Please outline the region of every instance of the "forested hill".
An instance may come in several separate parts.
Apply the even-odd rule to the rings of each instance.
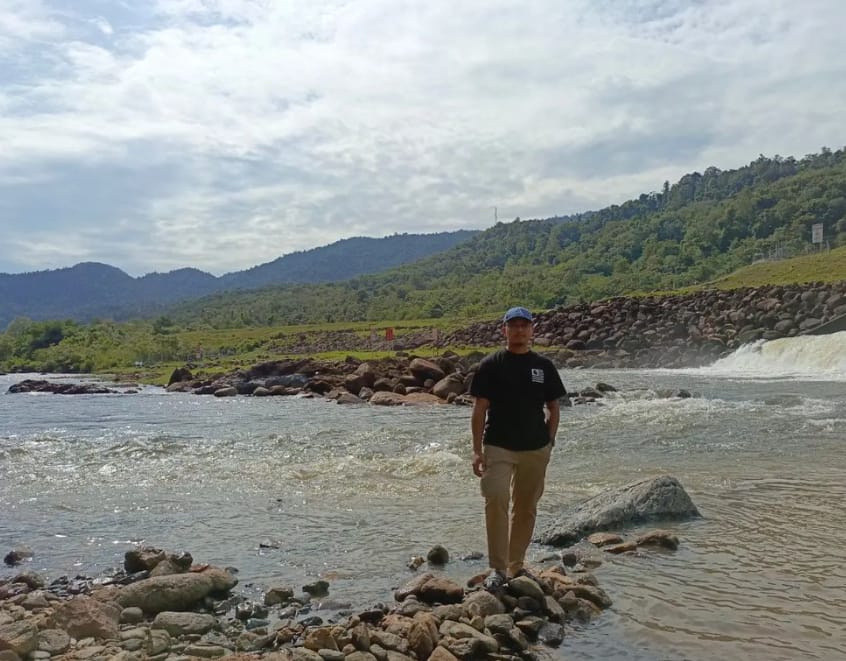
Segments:
[[[801,254],[810,248],[811,226],[821,222],[830,247],[846,244],[846,149],[823,151],[800,159],[762,156],[743,168],[722,171],[714,167],[684,176],[674,184],[665,183],[661,190],[601,210],[570,217],[500,223],[445,252],[379,274],[359,277],[344,283],[268,288],[251,292],[216,295],[169,311],[169,316],[182,324],[221,327],[334,321],[487,314],[516,303],[542,308],[629,293],[659,290],[704,282],[761,258]]]
[[[310,250],[292,253],[245,271],[229,273],[219,278],[196,269],[186,268],[164,273],[152,273],[135,279],[116,267],[98,263],[81,263],[69,268],[20,274],[0,274],[0,330],[16,317],[35,319],[71,319],[86,321],[95,318],[121,319],[156,314],[167,305],[225,290],[246,289],[281,283],[310,283],[344,280],[364,274],[377,272],[449,249],[475,235],[477,231],[461,230],[430,234],[398,234],[382,238],[355,237]]]
[[[356,237],[338,241],[329,245],[305,251],[290,253],[271,262],[243,271],[224,275],[219,279],[223,289],[252,289],[278,283],[313,283],[339,281],[365,274],[374,273],[396,266],[412,262],[449,249],[475,235],[478,231],[460,230],[459,231],[430,234],[397,234],[383,238]]]

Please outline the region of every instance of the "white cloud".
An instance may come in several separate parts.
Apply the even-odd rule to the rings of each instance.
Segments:
[[[763,152],[799,155],[841,142],[846,81],[837,28],[846,20],[846,7],[839,2],[628,0],[533,0],[525,3],[364,0],[357,1],[185,0],[116,4],[105,16],[102,3],[80,3],[72,15],[43,3],[0,0],[0,65],[5,54],[15,65],[0,77],[0,226],[10,240],[0,247],[0,270],[46,268],[96,258],[138,273],[190,265],[220,273],[348,236],[488,226],[495,204],[502,218],[558,215],[621,201],[695,168],[738,166]],[[122,223],[132,227],[132,242],[125,245],[103,230]]]

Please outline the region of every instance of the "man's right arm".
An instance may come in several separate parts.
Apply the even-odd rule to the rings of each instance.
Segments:
[[[476,396],[474,403],[471,418],[472,444],[473,454],[472,465],[474,474],[480,478],[485,469],[482,444],[487,412],[491,402],[486,398]]]

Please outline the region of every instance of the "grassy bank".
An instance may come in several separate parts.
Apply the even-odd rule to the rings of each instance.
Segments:
[[[773,284],[777,285],[816,282],[838,282],[846,279],[846,245],[835,250],[816,252],[790,259],[775,261],[760,261],[739,269],[724,277],[713,281],[711,285],[723,289],[733,289],[745,287],[755,287]]]

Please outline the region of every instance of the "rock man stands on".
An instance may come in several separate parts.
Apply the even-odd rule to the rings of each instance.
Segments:
[[[483,359],[473,379],[470,392],[475,398],[471,422],[473,442],[472,470],[480,480],[481,491],[484,498],[488,553],[491,571],[485,582],[486,589],[502,588],[507,579],[525,573],[524,564],[525,554],[533,534],[538,502],[544,490],[545,475],[559,422],[559,398],[567,394],[553,362],[530,350],[533,328],[532,315],[525,307],[514,307],[505,312],[503,329],[507,346]]]

